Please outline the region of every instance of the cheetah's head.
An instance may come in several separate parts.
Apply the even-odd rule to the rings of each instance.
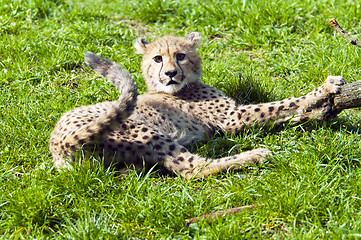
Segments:
[[[178,92],[185,86],[190,83],[200,81],[201,73],[201,61],[196,49],[200,39],[201,39],[200,34],[196,32],[192,32],[184,38],[169,37],[164,37],[154,42],[150,43],[144,38],[137,38],[135,45],[138,54],[143,54],[142,70],[149,92],[164,92],[172,94]]]

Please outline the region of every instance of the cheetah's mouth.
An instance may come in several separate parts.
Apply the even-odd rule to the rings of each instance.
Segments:
[[[165,85],[167,86],[172,85],[179,84],[179,83],[173,80],[171,80]]]

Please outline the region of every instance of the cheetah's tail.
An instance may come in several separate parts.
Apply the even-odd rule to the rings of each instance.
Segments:
[[[55,137],[53,136],[57,134],[55,129],[51,135],[49,143],[49,147],[54,157],[54,163],[57,168],[70,167],[67,163],[66,158],[72,159],[74,155],[84,144],[97,142],[99,138],[118,128],[120,123],[126,120],[133,113],[137,100],[138,93],[134,82],[126,71],[115,63],[100,57],[90,52],[85,52],[85,60],[86,64],[97,72],[105,77],[116,86],[121,94],[117,101],[111,103],[111,107],[106,103],[106,109],[103,108],[100,116],[80,127],[71,133],[61,136],[64,140],[58,141],[59,136]],[[83,109],[86,115],[86,108],[80,107],[73,110],[82,113]]]
[[[86,52],[84,56],[86,64],[96,72],[107,78],[110,82],[114,84],[121,94],[117,101],[113,105],[112,109],[110,109],[102,116],[97,120],[98,123],[96,129],[92,129],[96,132],[100,133],[100,135],[107,134],[108,131],[113,130],[119,127],[119,123],[127,119],[132,113],[135,107],[137,100],[138,92],[135,83],[132,79],[128,72],[115,63],[100,57],[91,52]]]
[[[132,91],[134,94],[136,91],[135,84],[128,72],[122,68],[117,64],[109,60],[103,58],[89,51],[84,54],[84,59],[86,64],[92,69],[96,72],[108,79],[121,93]]]

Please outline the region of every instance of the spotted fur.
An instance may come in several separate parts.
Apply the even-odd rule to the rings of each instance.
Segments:
[[[200,38],[199,33],[191,33],[185,38],[165,37],[151,43],[143,38],[136,39],[136,51],[143,55],[142,70],[148,89],[146,94],[138,96],[134,83],[127,72],[114,63],[88,52],[85,56],[85,62],[94,70],[107,78],[117,87],[121,94],[116,102],[105,102],[74,109],[61,117],[50,137],[50,149],[54,157],[54,163],[58,168],[69,167],[68,162],[74,160],[76,154],[92,155],[103,157],[106,164],[114,163],[124,167],[129,166],[142,167],[143,160],[148,165],[160,164],[170,171],[175,172],[186,178],[206,176],[210,174],[263,161],[271,154],[269,150],[260,148],[238,154],[233,156],[216,159],[207,159],[191,153],[185,148],[195,141],[201,141],[212,135],[217,130],[238,134],[248,126],[274,124],[279,124],[288,121],[300,122],[312,119],[327,119],[338,114],[333,105],[333,98],[345,81],[342,77],[329,76],[322,86],[302,97],[267,103],[251,105],[239,105],[220,91],[201,82],[201,60],[196,51]]]

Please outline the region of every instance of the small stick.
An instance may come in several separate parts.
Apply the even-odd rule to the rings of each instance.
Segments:
[[[184,225],[188,226],[193,223],[205,220],[210,220],[220,217],[228,215],[236,214],[244,210],[247,210],[252,209],[256,207],[260,207],[262,205],[258,204],[252,204],[254,205],[250,205],[233,208],[228,209],[215,212],[203,215],[199,217],[191,218],[186,220],[186,224]]]
[[[341,87],[341,93],[340,93],[335,96],[335,100],[334,102],[335,106],[338,110],[342,110],[350,108],[360,107],[361,105],[361,81],[357,81],[355,82],[349,83]],[[361,48],[361,42],[360,42],[356,39],[352,38],[346,31],[342,29],[338,23],[335,18],[333,18],[329,20],[330,25],[337,31],[353,45],[354,45]]]
[[[355,45],[361,48],[361,42],[360,42],[356,39],[352,38],[345,30],[343,30],[337,22],[335,18],[333,18],[329,20],[330,25],[337,31],[353,45]]]

